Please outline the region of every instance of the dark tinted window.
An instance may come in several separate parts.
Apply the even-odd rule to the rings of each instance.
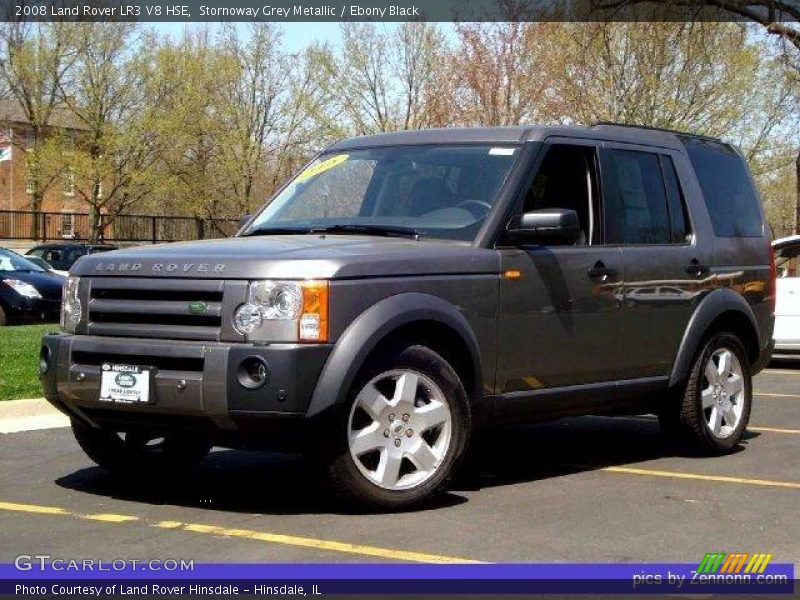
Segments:
[[[541,209],[560,208],[574,210],[578,215],[581,232],[577,245],[599,243],[599,231],[595,217],[597,213],[595,201],[597,197],[597,184],[595,151],[594,147],[561,145],[553,145],[548,149],[525,199],[523,211],[528,212]]]
[[[620,150],[603,151],[602,169],[605,206],[605,243],[610,244],[663,244],[670,243],[672,237],[664,183],[658,155],[644,152]]]
[[[758,237],[762,236],[762,225],[757,196],[743,160],[731,147],[715,142],[684,137],[683,142],[686,148],[700,184],[716,235],[727,237],[737,236]]]
[[[661,156],[662,171],[666,186],[669,214],[671,226],[671,238],[674,243],[683,243],[688,241],[691,231],[685,205],[685,200],[682,191],[672,159],[665,155]]]

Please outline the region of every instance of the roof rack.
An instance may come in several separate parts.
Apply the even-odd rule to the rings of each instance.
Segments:
[[[697,134],[676,130],[652,126],[620,123],[608,121],[597,121],[592,124],[592,127],[601,126],[606,126],[630,128],[658,131],[670,133],[677,135],[722,143],[723,143],[721,139],[716,137]]]

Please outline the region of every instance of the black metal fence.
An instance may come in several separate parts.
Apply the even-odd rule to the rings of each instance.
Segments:
[[[100,215],[95,229],[98,240],[109,242],[149,242],[153,243],[226,237],[235,233],[239,225],[239,221],[234,219],[208,219],[189,217],[150,215],[125,215],[112,216]],[[0,210],[0,239],[37,240],[43,241],[70,240],[91,240],[92,222],[88,213],[37,212]]]

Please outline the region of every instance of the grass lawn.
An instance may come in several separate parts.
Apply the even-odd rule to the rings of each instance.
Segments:
[[[14,326],[0,327],[0,401],[14,399],[42,397],[42,391],[38,377],[38,361],[41,337],[46,332],[58,330],[58,324],[46,324],[44,325]]]

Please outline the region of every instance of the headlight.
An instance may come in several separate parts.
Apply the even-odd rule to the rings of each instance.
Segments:
[[[12,289],[20,295],[24,297],[37,299],[42,297],[41,295],[35,287],[26,282],[15,279],[2,279],[3,283]]]
[[[76,277],[68,277],[63,286],[61,318],[61,325],[64,330],[72,333],[80,321],[82,316],[82,306],[78,294],[80,278]]]
[[[237,332],[248,337],[250,341],[274,342],[279,341],[293,341],[326,342],[328,337],[328,281],[283,281],[271,280],[251,282],[248,289],[247,303],[239,306],[234,313],[233,325]]]

